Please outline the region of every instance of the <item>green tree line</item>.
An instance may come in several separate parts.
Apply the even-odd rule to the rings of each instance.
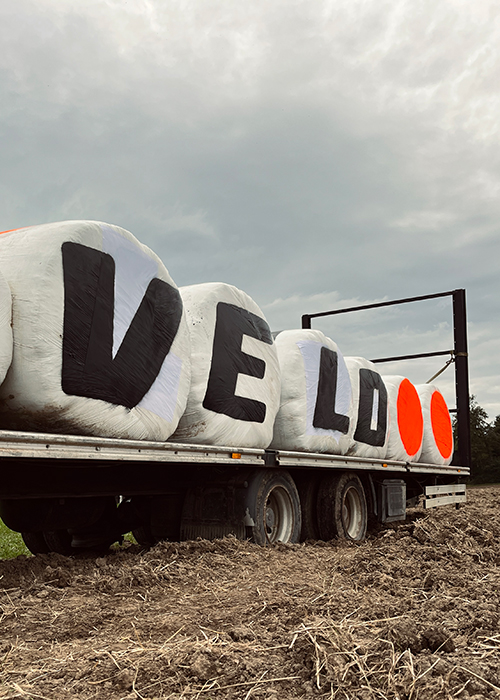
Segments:
[[[486,412],[477,402],[472,395],[470,402],[471,451],[471,476],[473,483],[500,483],[500,414],[492,422],[488,420],[488,416]]]

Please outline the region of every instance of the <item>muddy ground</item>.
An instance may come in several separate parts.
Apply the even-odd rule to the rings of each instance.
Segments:
[[[279,545],[266,549],[233,539],[162,544],[147,552],[136,546],[95,558],[73,559],[53,554],[0,562],[0,698],[131,700],[136,698],[278,700],[297,698],[381,699],[500,698],[500,487],[470,490],[468,504],[458,511],[451,506],[434,511],[413,510],[410,520],[375,533],[361,546],[340,542]]]

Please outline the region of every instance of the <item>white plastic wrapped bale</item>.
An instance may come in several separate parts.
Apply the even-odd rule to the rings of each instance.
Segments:
[[[389,434],[389,406],[387,392],[383,379],[373,363],[361,357],[346,357],[345,362],[350,376],[353,398],[353,414],[352,425],[349,435],[353,438],[347,454],[361,457],[382,459],[386,457]]]
[[[262,312],[254,301],[244,292],[231,285],[220,283],[208,283],[180,288],[191,336],[192,354],[192,381],[186,411],[172,440],[202,444],[266,448],[271,440],[274,421],[279,406],[280,384],[278,358],[269,327]]]
[[[351,442],[349,435],[352,417],[352,395],[349,374],[342,355],[335,342],[317,330],[298,330],[287,330],[278,334],[275,340],[281,371],[281,403],[276,421],[272,445],[274,449],[342,454],[347,452]]]
[[[422,450],[423,428],[423,415],[419,395],[414,385],[406,378],[402,376],[382,376],[388,393],[390,422],[389,437],[387,448],[386,459],[390,459],[406,461],[418,461]]]
[[[0,272],[0,384],[2,383],[9,368],[12,360],[13,343],[11,323],[12,313],[11,295],[9,286],[2,274]]]
[[[12,292],[14,348],[12,365],[0,390],[0,424],[11,427],[136,439],[166,440],[175,429],[186,404],[190,378],[190,342],[180,294],[164,265],[155,254],[124,229],[98,222],[70,221],[32,227],[2,234],[0,238],[0,269],[8,281]]]
[[[421,402],[424,421],[423,440],[422,452],[418,461],[431,464],[446,465],[450,464],[453,456],[453,430],[448,407],[442,394],[436,386],[431,384],[415,385]]]

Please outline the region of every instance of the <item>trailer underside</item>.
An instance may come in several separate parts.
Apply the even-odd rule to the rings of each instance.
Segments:
[[[406,508],[423,496],[436,505],[465,501],[465,490],[455,486],[469,475],[469,468],[434,465],[326,454],[139,441],[8,431],[0,431],[0,516],[11,529],[22,532],[31,551],[59,551],[67,554],[99,546],[106,547],[131,530],[142,544],[151,544],[162,539],[213,538],[231,534],[241,538],[250,538],[261,544],[339,537],[362,541],[370,524],[405,519]]]

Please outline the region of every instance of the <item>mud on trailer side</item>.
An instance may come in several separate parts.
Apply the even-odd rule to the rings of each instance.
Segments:
[[[230,534],[262,544],[340,537],[358,541],[363,540],[370,525],[406,519],[406,508],[423,499],[424,508],[465,501],[464,479],[469,476],[470,468],[321,454],[141,441],[7,431],[0,431],[0,461],[2,469],[0,488],[0,515],[8,527],[22,533],[29,549],[35,553],[54,551],[64,554],[109,546],[131,530],[141,544],[150,544],[165,539],[215,538]]]

